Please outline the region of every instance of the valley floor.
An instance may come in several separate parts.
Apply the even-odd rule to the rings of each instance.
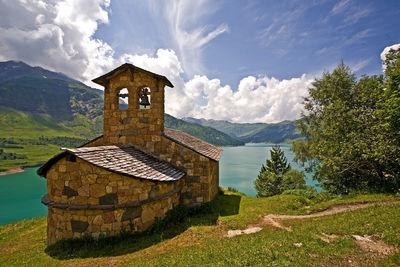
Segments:
[[[400,265],[400,208],[398,195],[361,195],[336,199],[320,203],[314,203],[304,197],[285,195],[261,199],[225,192],[212,202],[210,212],[187,217],[183,222],[171,224],[162,230],[109,243],[69,245],[46,247],[46,218],[42,217],[0,226],[0,266],[103,266],[107,265],[126,266],[310,266],[367,266],[372,265],[387,266]],[[239,234],[228,237],[232,230]],[[256,227],[257,231],[244,231]]]

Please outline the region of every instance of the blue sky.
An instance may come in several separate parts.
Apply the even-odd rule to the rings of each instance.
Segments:
[[[329,70],[343,60],[357,70],[357,74],[375,74],[381,72],[381,61],[379,56],[384,48],[400,41],[400,1],[313,1],[263,1],[214,1],[209,3],[212,7],[204,6],[204,15],[186,25],[181,25],[182,30],[189,32],[200,27],[208,27],[210,32],[223,24],[228,29],[213,39],[203,48],[201,60],[192,64],[202,64],[191,68],[200,69],[202,73],[190,73],[220,78],[222,82],[235,86],[243,76],[264,74],[281,79],[297,77],[304,73],[318,73],[322,70]],[[174,35],[169,34],[168,20],[159,10],[153,12],[151,5],[142,1],[119,0],[111,2],[110,23],[101,25],[95,35],[110,44],[116,50],[117,54],[142,52],[153,53],[159,48],[167,48],[179,51]],[[169,13],[167,4],[159,8]],[[189,18],[193,14],[186,14]]]
[[[381,53],[387,47],[400,44],[400,1],[335,0],[329,1],[263,1],[159,0],[89,0],[85,1],[73,0],[47,1],[38,0],[16,1],[0,0],[0,60],[20,60],[61,72],[94,86],[89,81],[126,61],[167,76],[175,85],[174,89],[166,88],[166,112],[179,117],[188,116],[230,120],[240,122],[274,122],[297,119],[302,109],[301,101],[314,78],[319,77],[325,71],[330,71],[342,60],[354,70],[357,75],[382,73]]]

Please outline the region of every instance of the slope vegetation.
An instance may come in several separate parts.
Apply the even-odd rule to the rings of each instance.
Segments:
[[[232,123],[228,121],[218,120],[195,119],[195,118],[186,117],[182,119],[186,121],[214,128],[231,136],[243,142],[248,143],[279,143],[288,142],[302,137],[300,135],[297,131],[297,126],[291,121],[285,121],[278,123],[274,124],[260,123]]]
[[[0,62],[0,144],[1,154],[0,171],[22,166],[39,164],[56,153],[58,147],[78,146],[102,134],[103,130],[103,98],[101,90],[91,88],[62,74],[49,71],[39,67],[32,67],[22,62],[6,61],[8,62]],[[244,143],[212,128],[186,122],[167,115],[165,115],[165,127],[182,130],[203,140],[218,146],[233,145],[240,145]]]
[[[397,230],[400,223],[400,205],[395,201],[399,198],[392,195],[361,195],[354,197],[340,198],[318,203],[313,203],[302,197],[290,195],[283,195],[266,198],[253,198],[228,192],[224,192],[208,205],[188,213],[184,217],[177,213],[163,224],[144,234],[127,234],[121,238],[101,239],[97,242],[86,239],[60,243],[54,246],[46,247],[46,218],[43,217],[0,226],[0,266],[7,266],[79,266],[210,266],[385,266],[398,266],[400,262],[400,237]],[[335,214],[305,219],[287,219],[278,222],[283,228],[262,222],[270,214],[308,214],[340,205],[354,206],[358,203],[374,203],[389,200],[385,205],[366,205],[362,208]],[[262,229],[257,232],[248,231],[240,235],[227,237],[227,232],[234,230],[247,229],[253,225],[261,225]]]

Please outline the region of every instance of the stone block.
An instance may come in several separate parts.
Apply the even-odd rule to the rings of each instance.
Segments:
[[[90,205],[95,205],[99,204],[99,200],[98,198],[90,197],[87,199],[87,203]]]
[[[89,185],[87,184],[85,185],[84,185],[78,188],[78,193],[80,196],[89,197]]]
[[[88,227],[88,222],[79,221],[75,220],[71,220],[70,222],[71,224],[72,232],[77,233],[82,233],[86,231]]]
[[[115,220],[114,212],[112,211],[108,211],[110,212],[105,212],[103,215],[103,219],[105,223],[113,223]]]
[[[66,172],[67,168],[65,164],[60,164],[59,167],[59,172],[63,172],[61,173]]]
[[[73,197],[74,196],[78,196],[78,192],[74,190],[68,186],[64,186],[62,193],[64,195],[68,197],[69,198]]]
[[[108,185],[106,187],[106,193],[109,194],[113,192],[113,187]]]
[[[90,185],[90,190],[89,190],[91,198],[92,197],[99,197],[105,195],[105,185],[101,184],[94,184]]]
[[[160,191],[159,186],[155,185],[154,185],[150,187],[152,188],[151,189],[149,193],[149,198],[153,198],[159,195],[160,193]]]
[[[113,205],[118,204],[118,194],[116,193],[110,193],[100,197],[99,200],[99,204],[102,205]]]
[[[148,123],[149,121],[150,120],[146,117],[140,117],[139,120],[140,123]]]
[[[121,135],[128,136],[136,136],[138,134],[136,130],[123,130],[119,133],[121,133]],[[114,141],[117,142],[117,139]]]
[[[187,176],[186,179],[187,182],[190,183],[199,183],[200,181],[200,177],[198,176]]]
[[[87,197],[81,196],[76,196],[74,200],[72,201],[74,204],[81,205],[86,205],[87,203]]]
[[[110,179],[104,178],[97,178],[96,182],[100,184],[104,184],[104,185],[108,184],[109,180]]]
[[[139,200],[142,201],[147,199],[148,198],[148,194],[146,193],[141,193],[139,196]]]
[[[141,217],[142,213],[142,207],[140,206],[136,207],[127,208],[122,215],[121,220],[122,221],[129,221],[139,217]]]
[[[110,232],[112,228],[112,224],[110,223],[106,224],[101,225],[101,226],[100,228],[102,232]]]
[[[181,194],[181,198],[184,199],[191,199],[192,197],[192,192],[185,192]]]
[[[131,118],[126,118],[122,119],[122,124],[129,124],[131,122]]]
[[[193,168],[194,164],[192,163],[185,163],[184,166],[184,168],[189,169]]]

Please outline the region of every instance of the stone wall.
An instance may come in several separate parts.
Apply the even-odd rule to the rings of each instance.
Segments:
[[[151,151],[151,143],[159,140],[164,128],[164,81],[139,70],[131,74],[131,71],[127,70],[110,79],[109,84],[105,89],[104,98],[104,136],[103,141],[104,145],[113,145],[134,144],[143,147],[148,147]],[[139,104],[139,90],[144,87],[150,87],[150,109],[140,109]],[[127,88],[129,93],[128,110],[119,110],[118,94],[122,88]]]
[[[218,192],[219,182],[219,163],[200,154],[163,136],[162,135],[159,142],[150,142],[151,151],[147,150],[146,147],[137,146],[143,150],[162,160],[169,162],[182,169],[187,173],[182,191],[181,204],[188,205],[196,205],[210,201],[211,201]],[[91,146],[102,145],[102,138],[99,138],[92,142],[84,146]]]
[[[211,200],[218,194],[219,186],[219,162],[214,161],[210,160],[209,163],[209,169],[208,167],[209,173],[208,175],[209,179],[209,184],[208,182],[210,199]]]
[[[79,237],[88,233],[97,236],[101,233],[107,235],[115,235],[123,231],[143,231],[153,224],[156,218],[163,218],[166,212],[179,204],[181,190],[183,181],[171,182],[156,182],[127,177],[97,167],[78,158],[73,161],[62,158],[49,169],[46,176],[47,180],[47,190],[48,194],[42,201],[49,206],[48,213],[48,245],[60,239]]]
[[[218,184],[211,185],[209,175],[210,171],[209,166],[214,162],[217,166],[218,163],[200,154],[163,136],[162,141],[158,144],[154,144],[159,158],[165,161],[170,162],[179,167],[184,169],[187,174],[185,178],[185,183],[181,195],[181,203],[188,206],[195,205],[211,201],[214,197],[211,193],[211,187],[214,186],[214,190],[218,190]]]

